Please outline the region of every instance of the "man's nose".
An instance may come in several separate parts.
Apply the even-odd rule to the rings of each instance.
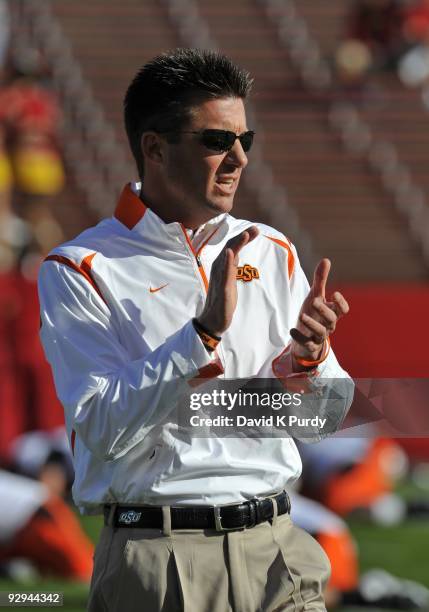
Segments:
[[[227,161],[232,164],[243,169],[248,165],[248,159],[245,153],[241,144],[240,140],[237,138],[233,146],[228,153],[226,157]]]

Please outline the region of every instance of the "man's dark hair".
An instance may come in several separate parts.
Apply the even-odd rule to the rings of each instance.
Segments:
[[[191,116],[192,107],[210,99],[233,97],[245,99],[250,92],[253,82],[248,72],[233,64],[231,60],[225,56],[213,51],[185,48],[179,48],[154,58],[140,69],[131,83],[126,93],[124,103],[124,112],[125,126],[131,150],[135,158],[140,178],[144,176],[144,162],[141,150],[141,136],[146,131],[167,132],[167,138],[170,130],[179,131],[185,127]],[[169,138],[169,142],[177,142],[172,133]]]

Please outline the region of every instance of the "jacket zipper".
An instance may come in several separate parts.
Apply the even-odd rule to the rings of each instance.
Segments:
[[[218,228],[213,232],[201,246],[198,252],[195,251],[184,226],[181,224],[182,231],[184,235],[189,248],[196,261],[198,270],[203,281],[206,295],[208,291],[208,282],[206,274],[201,260],[200,253],[201,251],[210,239],[216,232]],[[225,356],[223,352],[222,347],[218,346],[216,350],[216,355],[219,360],[219,351],[223,359],[223,363],[225,363]]]
[[[198,271],[202,279],[204,286],[206,295],[208,290],[208,280],[201,260],[199,252],[196,252],[183,225],[181,223],[181,228],[184,235],[190,251],[194,257],[197,264]],[[205,246],[205,242],[204,244],[203,246]]]

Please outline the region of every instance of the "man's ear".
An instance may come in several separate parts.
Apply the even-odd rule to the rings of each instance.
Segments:
[[[141,139],[141,147],[144,158],[150,160],[155,163],[160,164],[163,160],[163,142],[160,135],[154,131],[143,132]]]

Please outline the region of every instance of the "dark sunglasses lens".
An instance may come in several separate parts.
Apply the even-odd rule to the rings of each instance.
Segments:
[[[248,152],[252,146],[254,134],[252,131],[248,131],[241,135],[239,138],[244,152]]]
[[[231,132],[220,130],[206,130],[202,132],[202,141],[205,146],[210,149],[216,151],[221,152],[225,151],[229,149],[233,146],[234,140],[235,135]]]
[[[232,131],[216,130],[206,130],[202,132],[202,141],[205,146],[213,151],[222,152],[229,151],[233,146],[237,136]],[[249,151],[252,145],[254,132],[248,131],[243,134],[239,137],[242,147],[245,152]]]

